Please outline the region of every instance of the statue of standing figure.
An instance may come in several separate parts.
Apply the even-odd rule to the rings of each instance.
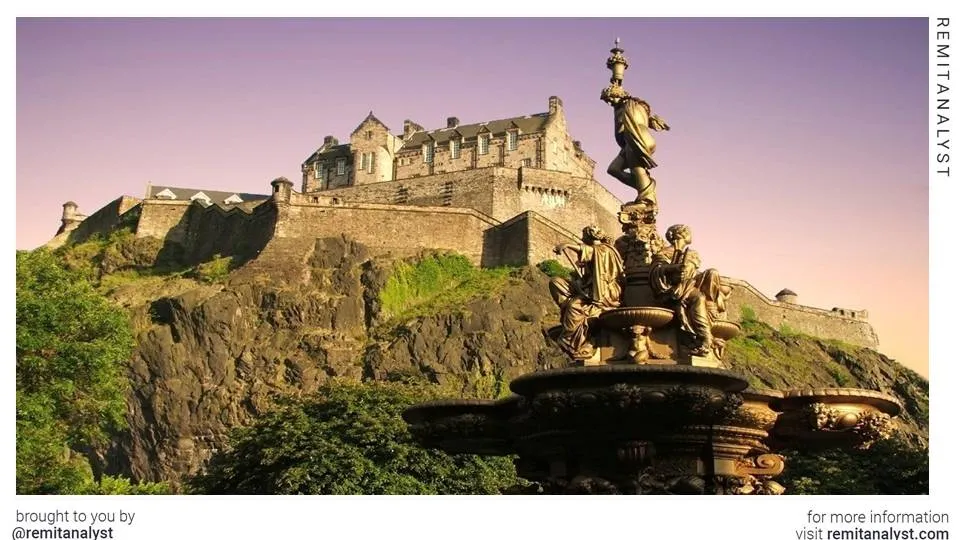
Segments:
[[[572,279],[556,277],[551,280],[549,286],[551,294],[561,311],[561,333],[558,339],[559,346],[575,361],[589,360],[594,354],[596,348],[590,340],[590,322],[601,313],[619,306],[622,292],[623,261],[619,253],[612,245],[612,239],[595,226],[583,228],[581,244],[566,244],[555,247],[554,253],[565,255],[575,268],[577,276]]]
[[[651,112],[649,104],[641,99],[630,96],[621,86],[615,84],[604,89],[600,98],[614,108],[615,138],[621,150],[608,167],[607,172],[621,182],[636,189],[637,196],[634,202],[652,210],[657,209],[656,182],[649,171],[658,165],[652,157],[657,145],[650,131],[670,130],[669,126],[659,117]]]
[[[673,304],[683,332],[692,338],[691,354],[695,356],[706,356],[715,345],[712,333],[712,322],[722,317],[726,310],[725,301],[731,291],[730,287],[723,284],[718,271],[712,268],[698,274],[701,262],[698,253],[689,247],[692,242],[692,231],[688,225],[678,224],[668,228],[665,236],[669,244],[654,255],[650,277],[651,287],[664,301]]]

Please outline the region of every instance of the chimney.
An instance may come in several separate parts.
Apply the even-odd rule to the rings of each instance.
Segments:
[[[405,119],[403,125],[403,139],[408,139],[416,132],[418,127],[415,123],[408,119]]]
[[[456,117],[448,117],[447,120],[447,128],[455,128],[459,126],[460,122],[458,118]]]
[[[555,96],[551,96],[548,101],[548,111],[551,116],[563,111],[562,110],[562,101],[559,97]]]
[[[330,135],[328,135],[324,137],[324,142],[323,146],[326,148],[327,147],[336,146],[339,144],[338,139]]]

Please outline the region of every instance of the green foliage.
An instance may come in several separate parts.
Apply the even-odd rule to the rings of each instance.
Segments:
[[[438,397],[435,389],[394,383],[360,384],[334,383],[323,387],[316,395],[300,400],[285,400],[275,410],[257,419],[251,426],[234,430],[230,448],[212,459],[206,472],[188,482],[191,492],[209,494],[494,494],[518,482],[510,459],[472,456],[451,456],[435,450],[424,449],[415,443],[400,415],[403,410],[413,404]]]
[[[190,275],[206,283],[221,283],[225,281],[230,271],[232,262],[232,257],[223,257],[218,254],[208,262],[197,265]]]
[[[553,259],[548,259],[539,263],[536,267],[548,276],[554,277],[571,278],[572,271],[569,268],[565,267],[559,262]]]
[[[903,438],[894,437],[877,443],[868,450],[855,451],[831,450],[795,450],[783,452],[788,461],[784,474],[777,479],[788,488],[790,494],[849,495],[906,495],[929,494],[929,457],[927,449],[913,446]]]
[[[780,324],[779,329],[778,328],[779,333],[785,336],[798,336],[802,334],[797,331],[784,322]]]
[[[41,249],[31,252],[18,252],[16,259],[16,311],[17,493],[69,493],[78,491],[91,477],[86,459],[71,450],[90,447],[105,440],[107,431],[123,426],[125,409],[124,394],[127,383],[123,370],[135,344],[127,315],[97,293],[82,271],[67,271],[50,252]]]
[[[755,311],[752,307],[744,304],[741,308],[741,313],[740,317],[742,323],[753,323],[758,322],[757,315]]]
[[[474,298],[490,295],[502,289],[509,281],[512,269],[508,268],[482,269],[476,267],[464,256],[457,254],[433,254],[414,263],[398,262],[380,293],[381,310],[388,320],[404,320],[458,306]]]
[[[173,492],[169,485],[165,483],[150,483],[134,484],[127,478],[104,475],[99,482],[87,482],[74,494],[87,495],[161,495],[172,494]]]

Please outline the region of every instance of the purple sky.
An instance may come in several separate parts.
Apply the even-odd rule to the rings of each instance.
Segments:
[[[923,374],[928,374],[928,246],[927,21],[923,19],[698,20],[640,19],[429,19],[19,20],[17,26],[17,249],[31,249],[47,241],[58,228],[62,202],[73,199],[86,214],[122,194],[142,196],[148,183],[267,194],[271,178],[286,176],[300,186],[300,164],[330,133],[343,141],[371,109],[397,133],[406,117],[434,129],[452,115],[467,123],[545,111],[550,94],[562,97],[571,133],[598,163],[596,178],[623,199],[629,192],[603,172],[616,151],[610,108],[598,99],[610,75],[604,64],[614,37],[620,36],[630,63],[624,82],[630,92],[646,99],[673,129],[658,136],[657,163],[661,229],[679,221],[690,225],[704,264],[749,281],[770,297],[785,286],[797,292],[803,304],[868,310],[881,341],[880,350]]]

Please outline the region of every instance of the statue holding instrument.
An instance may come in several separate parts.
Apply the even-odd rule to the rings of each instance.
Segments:
[[[554,253],[564,255],[574,268],[575,276],[570,279],[556,277],[552,279],[549,286],[551,294],[561,311],[561,333],[558,340],[560,346],[575,363],[590,359],[596,350],[590,339],[590,324],[600,313],[619,306],[622,291],[623,261],[620,254],[612,245],[612,239],[595,226],[583,228],[581,243],[560,245],[555,248]]]

